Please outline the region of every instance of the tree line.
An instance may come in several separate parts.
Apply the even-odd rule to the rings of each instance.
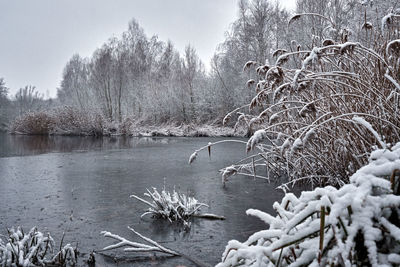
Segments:
[[[279,5],[279,1],[257,0],[239,0],[238,5],[237,18],[230,26],[223,43],[219,44],[211,61],[210,71],[206,71],[193,46],[187,45],[183,53],[178,52],[171,41],[161,41],[156,35],[148,37],[137,21],[133,19],[129,22],[128,29],[118,38],[110,38],[87,59],[75,53],[65,65],[56,100],[45,101],[33,86],[22,87],[13,98],[7,97],[7,90],[4,80],[0,79],[0,104],[1,120],[28,112],[47,109],[54,106],[67,105],[82,111],[100,113],[106,120],[120,123],[129,118],[150,123],[202,123],[214,120],[221,122],[226,113],[249,102],[255,94],[254,90],[246,85],[246,81],[257,80],[257,75],[265,75],[265,69],[259,69],[257,73],[243,71],[243,66],[250,60],[266,66],[274,63],[280,53],[308,49],[321,45],[325,42],[342,43],[348,41],[358,41],[367,46],[373,46],[375,41],[371,37],[382,31],[382,27],[397,26],[385,24],[379,19],[391,10],[396,13],[396,1],[338,0],[319,1],[315,0],[297,0],[295,14],[312,13],[321,16],[303,16],[290,20],[292,14]],[[300,63],[291,58],[290,67]]]

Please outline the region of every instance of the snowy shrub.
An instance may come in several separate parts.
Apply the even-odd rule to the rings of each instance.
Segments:
[[[184,224],[185,227],[190,227],[189,219],[196,214],[202,206],[208,207],[206,204],[198,202],[198,200],[193,197],[187,196],[174,190],[172,194],[164,189],[160,192],[155,188],[153,188],[153,191],[147,190],[147,193],[143,193],[146,197],[150,198],[151,202],[148,201],[135,195],[131,195],[130,197],[135,198],[150,206],[146,212],[141,215],[142,217],[149,214],[156,218],[166,219],[171,222],[176,221]]]
[[[37,112],[33,113],[28,113],[15,119],[12,123],[9,130],[13,133],[24,134],[48,134],[53,127],[55,122],[52,116],[45,112]]]
[[[10,129],[10,133],[25,134],[49,134],[72,135],[99,135],[110,134],[105,126],[105,121],[101,115],[94,112],[87,112],[81,111],[72,107],[65,106],[65,107],[58,108],[45,112],[26,113],[12,122]]]
[[[72,107],[65,106],[54,110],[53,113],[56,123],[51,133],[61,134],[68,135],[103,135],[104,126],[105,122],[100,114],[82,111]]]
[[[228,266],[399,266],[400,262],[400,195],[400,142],[390,149],[386,148],[377,150],[371,153],[369,164],[363,167],[350,177],[350,182],[339,189],[329,186],[302,193],[299,198],[291,193],[286,194],[280,203],[276,202],[272,205],[277,213],[276,217],[258,210],[250,209],[245,213],[259,218],[269,225],[269,229],[257,232],[252,235],[244,243],[234,240],[229,242],[224,253],[219,267]]]
[[[55,243],[50,234],[45,235],[37,230],[34,226],[28,233],[24,233],[23,229],[19,227],[15,230],[14,228],[8,230],[8,237],[7,241],[0,240],[0,266],[9,267],[14,267],[18,266],[22,267],[43,266],[76,266],[76,250],[69,244],[61,248],[59,252],[52,256],[47,254],[54,253]]]
[[[253,62],[244,67],[258,69],[262,67],[268,70],[265,74],[258,71],[259,81],[252,83],[256,94],[249,104],[236,109],[226,115],[224,124],[237,115],[236,129],[241,125],[247,127],[252,134],[247,144],[247,152],[255,150],[256,154],[243,163],[233,166],[236,171],[255,176],[256,169],[263,169],[256,173],[263,173],[264,178],[269,178],[270,173],[276,177],[287,176],[290,182],[282,186],[283,190],[299,181],[308,181],[312,187],[330,184],[336,186],[340,186],[348,182],[348,177],[367,162],[368,153],[376,147],[385,148],[385,143],[392,144],[400,140],[400,55],[398,51],[399,40],[390,41],[381,36],[376,41],[375,50],[354,42],[339,43],[325,42],[326,46],[316,47],[310,50],[276,53],[277,58],[275,66],[267,66]],[[248,115],[242,112],[249,108]]]

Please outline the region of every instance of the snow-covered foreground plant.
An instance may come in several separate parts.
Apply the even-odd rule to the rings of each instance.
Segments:
[[[245,70],[250,69],[249,76],[254,72],[257,77],[248,81],[248,86],[254,89],[256,95],[249,104],[235,109],[224,118],[224,124],[236,115],[237,119],[236,128],[245,126],[252,135],[247,144],[247,151],[255,150],[256,154],[228,168],[223,171],[224,181],[231,175],[238,173],[246,173],[250,176],[268,178],[270,174],[276,177],[287,176],[290,182],[281,186],[285,189],[298,181],[308,181],[312,187],[326,185],[340,186],[348,182],[348,177],[367,162],[368,153],[374,148],[385,148],[385,143],[392,144],[400,140],[400,40],[391,40],[385,35],[376,36],[375,50],[356,42],[335,42],[327,39],[321,47],[315,47],[311,50],[301,50],[299,45],[297,51],[278,50],[273,54],[277,58],[275,65],[266,65],[252,61],[245,63]],[[244,113],[248,109],[248,114]]]
[[[222,261],[218,266],[329,266],[399,266],[400,260],[400,142],[390,149],[379,149],[371,153],[368,164],[360,169],[350,177],[350,182],[339,189],[329,186],[311,191],[303,192],[299,198],[291,193],[286,194],[281,203],[275,202],[273,206],[277,213],[275,217],[258,210],[249,209],[246,214],[258,217],[270,226],[268,230],[264,230],[254,233],[243,243],[234,240],[229,242],[223,254]]]
[[[189,228],[191,223],[189,222],[190,218],[195,216],[200,217],[204,217],[218,219],[225,219],[222,217],[211,214],[198,214],[199,211],[202,206],[209,207],[206,204],[198,202],[198,200],[193,197],[186,196],[185,194],[177,192],[175,190],[171,193],[163,189],[160,193],[156,188],[152,188],[153,192],[147,189],[147,193],[143,193],[146,197],[150,198],[150,202],[144,199],[135,195],[131,195],[130,197],[135,198],[141,201],[149,206],[148,210],[140,216],[142,217],[149,214],[156,218],[166,219],[171,222],[176,221],[184,224],[185,227]]]
[[[3,241],[0,237],[0,266],[9,267],[18,267],[47,266],[51,265],[62,266],[76,266],[76,250],[69,243],[62,248],[54,255],[47,259],[48,254],[54,253],[55,243],[50,234],[45,235],[37,230],[34,226],[28,233],[24,233],[23,229],[19,227],[15,230],[14,228],[8,230],[8,236],[6,241]]]

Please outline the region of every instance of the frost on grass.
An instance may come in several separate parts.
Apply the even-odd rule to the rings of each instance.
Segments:
[[[269,225],[269,229],[257,232],[250,236],[247,241],[241,242],[234,240],[229,242],[223,254],[222,261],[218,266],[321,266],[398,266],[400,259],[400,225],[399,221],[400,217],[400,142],[390,149],[382,149],[376,150],[372,153],[368,164],[360,169],[350,177],[350,182],[339,189],[329,186],[302,193],[299,198],[291,193],[286,194],[280,203],[276,202],[272,205],[277,213],[275,217],[261,211],[251,209],[247,211],[248,215],[256,216]]]
[[[8,229],[8,233],[7,240],[3,241],[0,237],[0,266],[5,267],[15,267],[17,266],[22,267],[45,266],[76,266],[76,248],[74,248],[69,244],[68,244],[61,248],[58,252],[54,254],[55,243],[52,237],[48,234],[46,235],[38,231],[36,227],[33,228],[26,234],[20,226],[15,230],[14,228]]]
[[[208,207],[208,205],[200,202],[193,197],[187,196],[174,190],[173,190],[172,194],[164,189],[160,192],[155,188],[152,188],[152,191],[147,189],[147,193],[143,193],[149,200],[140,197],[135,195],[131,195],[130,198],[135,198],[149,206],[149,208],[140,216],[151,215],[156,218],[165,219],[172,223],[172,222],[176,221],[183,224],[185,227],[189,228],[191,224],[189,220],[193,217],[202,217],[218,219],[223,219],[223,217],[211,214],[200,214],[199,212],[201,207]]]

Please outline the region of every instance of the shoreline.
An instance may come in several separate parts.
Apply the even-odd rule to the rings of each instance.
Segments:
[[[201,125],[183,124],[179,126],[175,126],[170,124],[164,124],[160,125],[133,125],[127,129],[123,127],[117,127],[119,126],[105,128],[102,132],[91,132],[83,131],[80,129],[73,129],[69,130],[61,129],[50,130],[49,132],[39,133],[24,132],[5,130],[8,134],[19,135],[32,135],[55,136],[90,136],[105,137],[114,136],[137,137],[245,137],[246,134],[242,131],[234,132],[233,127],[217,126],[212,126],[205,124]]]

